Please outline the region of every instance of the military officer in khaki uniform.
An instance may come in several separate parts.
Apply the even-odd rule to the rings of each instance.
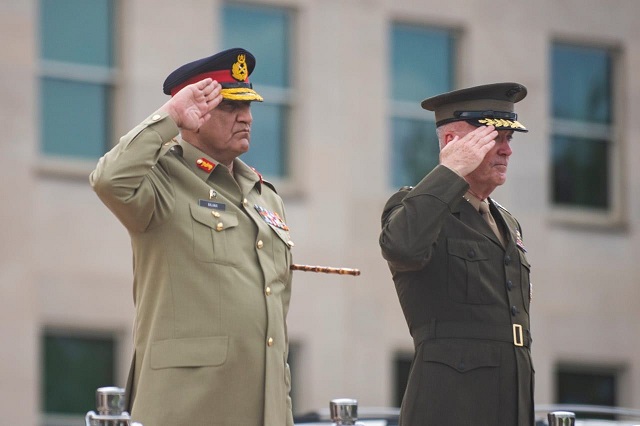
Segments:
[[[435,112],[438,139],[440,144],[440,164],[412,188],[405,187],[391,197],[384,208],[380,244],[393,276],[399,300],[415,345],[415,355],[401,409],[401,426],[528,426],[534,424],[533,403],[534,372],[530,354],[531,337],[529,328],[530,270],[520,225],[510,213],[489,197],[494,189],[505,182],[513,132],[527,132],[514,113],[514,104],[526,96],[526,87],[515,83],[499,83],[468,88],[443,94],[423,101],[421,107]]]
[[[163,91],[173,97],[126,135],[99,162],[89,179],[98,196],[126,227],[131,237],[133,254],[133,284],[136,315],[134,330],[135,354],[127,390],[132,418],[148,426],[204,425],[247,426],[292,425],[286,320],[291,292],[291,242],[282,201],[272,186],[237,157],[249,149],[251,138],[251,101],[263,101],[248,80],[256,61],[249,51],[236,48],[184,65],[167,77]]]

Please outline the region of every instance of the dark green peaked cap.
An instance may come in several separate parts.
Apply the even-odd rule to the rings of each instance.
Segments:
[[[424,100],[421,104],[422,108],[435,112],[436,125],[440,126],[455,121],[466,121],[475,126],[492,125],[499,130],[511,130],[523,132],[528,131],[524,125],[517,121],[517,115],[514,111],[514,104],[523,99],[527,93],[526,87],[517,83],[508,82],[483,85],[458,90],[438,95]]]

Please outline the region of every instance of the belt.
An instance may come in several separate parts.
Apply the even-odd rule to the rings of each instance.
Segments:
[[[428,323],[418,328],[412,333],[415,347],[427,340],[447,338],[474,339],[489,340],[512,343],[514,346],[530,348],[532,341],[530,330],[523,328],[521,324],[503,325],[491,325],[469,322],[462,322],[438,321],[434,319]]]

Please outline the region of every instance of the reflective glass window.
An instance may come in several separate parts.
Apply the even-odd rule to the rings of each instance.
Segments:
[[[235,4],[228,3],[223,6],[223,48],[242,47],[251,52],[256,58],[256,68],[249,78],[255,90],[263,96],[264,103],[253,102],[251,109],[253,120],[250,150],[240,158],[266,176],[284,177],[288,176],[289,138],[289,120],[291,107],[289,98],[290,80],[290,55],[292,15],[290,10],[283,8]]]
[[[114,62],[113,41],[114,0],[39,0],[40,54],[40,150],[45,156],[84,159],[97,159],[110,147],[111,101],[110,94]]]
[[[406,185],[414,185],[434,167],[438,164],[439,152],[433,113],[422,109],[419,103],[426,98],[453,89],[455,48],[454,34],[450,31],[419,26],[400,24],[393,24],[391,31],[391,56],[389,60],[389,70],[392,106],[391,127],[391,184],[396,187]]]
[[[551,165],[552,183],[551,193],[553,204],[570,207],[580,207],[598,210],[608,210],[611,205],[611,167],[615,145],[613,139],[613,100],[612,53],[607,49],[555,43],[551,51],[552,81],[551,95],[552,108]]]

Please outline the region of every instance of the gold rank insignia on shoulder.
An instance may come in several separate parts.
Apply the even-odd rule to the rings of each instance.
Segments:
[[[237,57],[237,61],[233,64],[231,69],[233,78],[239,81],[245,81],[248,76],[248,71],[246,62],[246,58],[244,54],[239,54]]]
[[[517,121],[505,119],[484,118],[478,120],[479,123],[487,125],[491,125],[497,128],[500,127],[505,128],[505,127],[509,128],[518,129],[526,129],[523,125]]]
[[[204,158],[199,158],[196,162],[197,167],[205,171],[210,172],[215,168],[215,165],[206,159]]]

